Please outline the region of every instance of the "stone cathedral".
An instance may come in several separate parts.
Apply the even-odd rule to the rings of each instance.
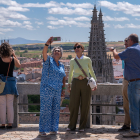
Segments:
[[[96,5],[95,5],[93,10],[93,14],[91,22],[91,28],[89,44],[88,49],[88,56],[91,58],[93,67],[95,73],[97,78],[97,82],[100,83],[108,82],[113,83],[114,81],[114,76],[112,63],[111,54],[110,56],[106,54],[106,46],[105,39],[104,28],[104,24],[102,18],[102,13],[100,8],[99,16],[97,18],[97,12]]]

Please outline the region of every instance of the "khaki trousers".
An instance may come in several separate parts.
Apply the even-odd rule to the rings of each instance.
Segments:
[[[0,120],[1,124],[5,124],[6,122],[6,106],[7,108],[7,115],[8,123],[13,123],[14,113],[13,105],[14,95],[10,94],[6,94],[8,95],[1,95],[0,98]]]
[[[128,81],[124,79],[123,82],[122,90],[123,96],[123,106],[125,114],[124,126],[125,125],[128,127],[130,127],[130,121],[129,108],[129,103],[127,91],[128,87]]]
[[[70,130],[74,130],[76,129],[77,117],[78,119],[79,105],[80,107],[80,119],[79,130],[82,129],[84,129],[86,127],[87,117],[88,119],[88,114],[90,106],[91,90],[91,88],[87,84],[88,80],[86,79],[81,80],[77,79],[74,78],[72,82],[72,85],[70,95],[70,102],[69,106],[70,114],[70,122],[68,128],[72,129]]]

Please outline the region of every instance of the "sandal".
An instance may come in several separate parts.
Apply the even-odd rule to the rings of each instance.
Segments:
[[[54,135],[61,134],[57,131],[51,131],[50,134],[52,135]]]
[[[39,132],[39,136],[46,136],[48,135],[44,132]]]

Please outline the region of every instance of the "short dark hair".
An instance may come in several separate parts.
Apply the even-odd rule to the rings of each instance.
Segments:
[[[8,57],[12,55],[12,48],[8,42],[5,42],[1,44],[0,49],[0,56],[3,57]]]
[[[129,35],[128,39],[130,39],[134,42],[132,43],[139,43],[139,39],[137,34],[132,34],[130,35]]]
[[[128,36],[127,39],[126,37],[124,41],[128,42],[126,41],[128,41]]]

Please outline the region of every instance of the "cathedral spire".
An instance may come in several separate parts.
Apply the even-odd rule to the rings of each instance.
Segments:
[[[93,16],[92,19],[93,23],[95,21],[97,21],[97,12],[96,5],[94,5],[94,8],[92,12],[93,12]]]
[[[99,23],[102,23],[102,15],[103,17],[102,12],[100,7],[99,19]]]

